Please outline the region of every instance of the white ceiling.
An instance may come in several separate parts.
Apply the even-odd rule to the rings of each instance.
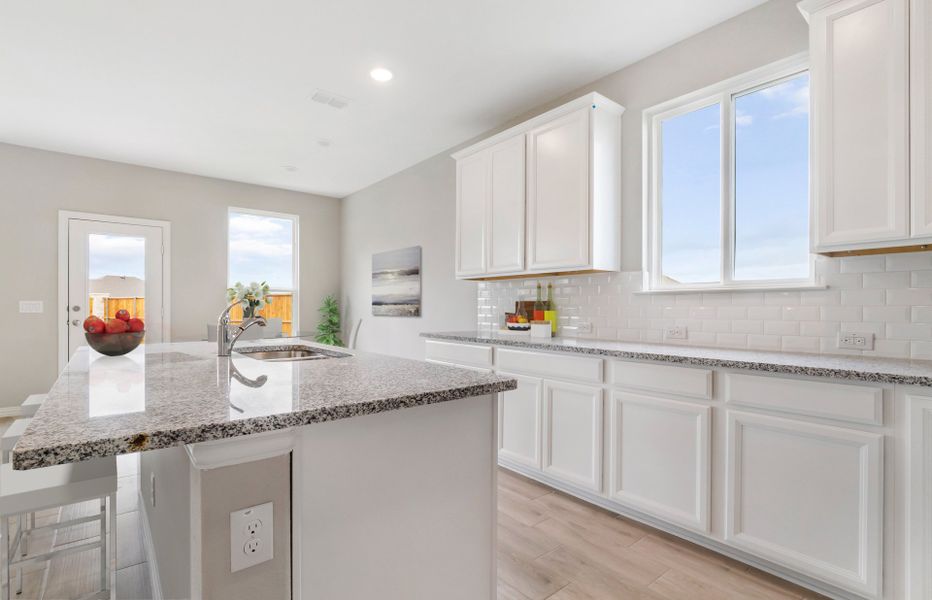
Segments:
[[[342,197],[501,124],[508,119],[759,4],[764,0],[201,0],[56,0],[46,1],[0,0],[0,141],[154,167]],[[318,87],[352,99],[350,106],[340,111],[310,100]],[[375,66],[389,67],[396,76],[387,84],[375,84],[367,74]]]

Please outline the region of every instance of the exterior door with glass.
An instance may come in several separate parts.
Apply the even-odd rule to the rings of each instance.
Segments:
[[[168,338],[164,316],[165,263],[164,250],[167,240],[167,224],[144,225],[114,217],[114,221],[92,218],[69,218],[66,223],[67,239],[67,306],[66,343],[60,344],[67,355],[60,357],[62,367],[80,345],[86,345],[83,326],[84,319],[93,314],[105,320],[114,317],[117,310],[126,309],[132,316],[142,318],[146,325],[145,343],[156,343]]]

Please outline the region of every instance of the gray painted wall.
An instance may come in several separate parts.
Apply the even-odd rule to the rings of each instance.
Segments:
[[[342,289],[353,318],[365,318],[358,339],[360,349],[423,358],[423,343],[418,337],[419,332],[475,328],[476,284],[454,281],[455,165],[449,155],[453,148],[342,200]],[[641,121],[643,109],[808,49],[808,29],[793,0],[773,0],[601,79],[527,112],[476,139],[480,139],[594,90],[627,107],[623,119],[623,214],[622,259],[624,271],[641,269]],[[424,258],[422,312],[421,319],[372,317],[369,305],[371,291],[368,266],[372,253],[407,245],[422,245]]]
[[[8,290],[0,296],[0,328],[5,346],[0,364],[0,407],[19,405],[29,393],[46,392],[57,377],[58,293],[57,233],[59,209],[171,221],[172,236],[172,339],[178,342],[206,338],[206,323],[214,322],[225,304],[227,237],[227,210],[230,205],[296,214],[300,216],[301,306],[302,329],[313,329],[317,321],[317,309],[324,294],[339,292],[340,200],[324,197],[22,147],[0,144],[0,173],[2,278]],[[18,300],[44,300],[46,312],[36,315],[18,313]]]

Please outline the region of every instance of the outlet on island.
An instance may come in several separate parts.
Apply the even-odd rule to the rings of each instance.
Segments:
[[[230,513],[231,572],[236,572],[273,559],[273,502],[263,504],[235,511]]]

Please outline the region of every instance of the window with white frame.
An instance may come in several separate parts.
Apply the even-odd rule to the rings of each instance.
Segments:
[[[253,282],[267,282],[270,288],[271,303],[257,313],[269,319],[280,319],[282,323],[282,334],[290,335],[298,332],[299,281],[298,272],[298,216],[239,208],[230,208],[228,218],[228,285],[233,286],[237,281],[247,285]],[[242,316],[241,311],[235,309],[231,314],[231,320],[238,321]]]
[[[646,286],[652,290],[789,287],[811,284],[811,257],[809,251],[809,75],[806,61],[800,57],[764,68],[645,111],[646,156],[645,243]]]

